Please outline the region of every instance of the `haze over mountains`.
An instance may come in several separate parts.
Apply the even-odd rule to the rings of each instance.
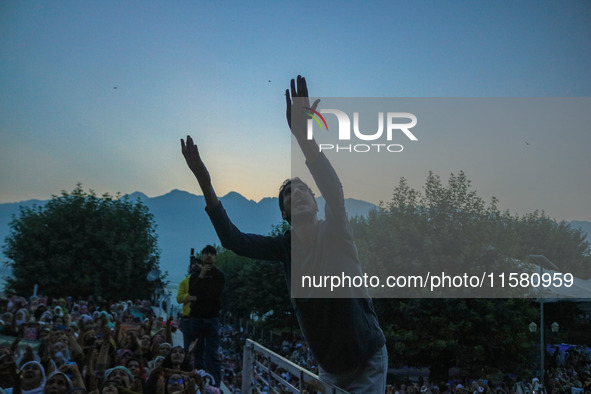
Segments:
[[[168,278],[171,283],[178,283],[185,275],[188,267],[190,248],[200,251],[207,244],[220,244],[217,236],[204,209],[205,205],[204,197],[175,189],[164,195],[151,198],[140,192],[135,192],[129,195],[132,201],[139,199],[146,205],[154,216],[157,226],[158,244],[161,251],[160,260],[161,271],[168,271]],[[271,198],[265,198],[258,202],[250,200],[235,192],[231,192],[220,199],[235,225],[244,232],[263,234],[269,234],[272,230],[272,226],[281,224],[281,217],[277,197]],[[13,214],[18,214],[20,206],[44,205],[46,201],[34,200],[23,201],[25,202],[0,204],[0,240],[4,241],[9,232],[9,223]],[[346,199],[346,206],[349,216],[366,215],[375,206],[368,202],[352,199]],[[321,216],[323,215],[324,201],[321,196],[318,200]],[[0,265],[0,276],[9,275],[10,271]],[[6,257],[2,254],[2,262],[7,261]]]
[[[220,244],[204,208],[205,204],[204,197],[175,189],[164,195],[151,198],[140,192],[135,192],[129,195],[132,200],[140,199],[149,209],[154,216],[157,226],[158,244],[161,251],[160,266],[162,271],[168,271],[171,284],[178,283],[185,275],[188,267],[190,248],[200,251],[206,244]],[[231,192],[225,196],[220,198],[230,217],[238,228],[245,232],[264,234],[269,234],[273,226],[281,223],[277,197],[265,198],[258,202],[250,200],[235,192]],[[46,201],[36,200],[29,200],[25,202],[0,204],[0,239],[3,243],[9,232],[9,223],[13,215],[18,214],[20,206],[44,205]],[[347,199],[346,206],[349,216],[365,215],[376,206],[362,200]],[[574,227],[579,227],[591,235],[591,221],[573,221],[569,223]],[[3,266],[0,266],[0,276],[10,275],[10,271]],[[321,216],[323,215],[324,200],[319,196],[318,201]],[[2,262],[7,261],[6,257],[2,254]]]

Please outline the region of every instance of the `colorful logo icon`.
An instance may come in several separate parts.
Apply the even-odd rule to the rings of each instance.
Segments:
[[[322,131],[323,127],[323,126],[319,119],[321,119],[325,126],[327,131],[328,131],[328,127],[326,122],[324,118],[320,113],[313,109],[312,108],[304,107],[307,111],[308,110],[312,112],[305,113],[314,119],[318,124],[320,127]]]

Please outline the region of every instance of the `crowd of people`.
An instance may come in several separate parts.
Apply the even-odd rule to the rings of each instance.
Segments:
[[[536,375],[526,378],[510,374],[504,376],[501,381],[494,381],[490,379],[457,379],[446,382],[433,383],[421,378],[418,382],[410,383],[403,383],[396,385],[387,385],[387,394],[437,394],[442,393],[465,394],[536,394],[540,393],[557,394],[582,394],[591,393],[591,353],[587,347],[581,346],[569,346],[562,350],[557,347],[548,355],[549,365],[545,372],[544,385]]]
[[[585,346],[571,347],[563,346],[561,349],[557,347],[547,354],[545,381],[543,387],[538,375],[534,375],[522,377],[514,374],[482,378],[454,378],[444,382],[432,382],[426,377],[416,377],[400,376],[397,383],[388,384],[386,390],[388,394],[537,394],[591,394],[591,352]],[[220,355],[224,361],[224,371],[223,382],[234,392],[239,392],[241,386],[242,352],[247,338],[254,337],[260,344],[305,369],[317,374],[318,366],[304,340],[299,335],[285,334],[281,337],[273,336],[274,340],[261,339],[259,335],[251,335],[246,330],[236,329],[229,325],[224,325],[222,331]],[[261,392],[276,393],[288,392],[284,383],[276,379],[267,378],[269,373],[257,366],[253,385]],[[274,376],[278,376],[285,382],[294,387],[299,387],[299,378],[278,366],[261,359],[259,364],[264,364]],[[313,388],[306,388],[305,392],[314,394]]]
[[[176,329],[176,323],[170,318],[166,320],[158,316],[148,300],[124,301],[110,304],[90,297],[84,301],[71,298],[49,299],[45,297],[32,297],[28,299],[14,296],[4,302],[0,312],[0,392],[19,394],[35,394],[40,393],[63,394],[76,392],[109,393],[146,393],[150,394],[187,393],[219,393],[210,374],[202,370],[194,370],[192,361],[181,344],[173,344],[173,333]]]
[[[221,392],[214,385],[214,379],[208,371],[194,369],[193,360],[181,345],[172,340],[177,326],[176,320],[159,318],[149,301],[126,301],[109,304],[91,297],[83,301],[71,298],[49,299],[45,297],[12,297],[0,303],[0,393],[33,394],[41,393],[62,394],[78,392],[167,394],[176,392],[191,393],[212,393]],[[388,385],[385,393],[398,394],[525,394],[544,393],[577,394],[591,393],[591,355],[586,347],[562,349],[557,347],[548,357],[544,388],[536,376],[521,378],[509,375],[501,382],[484,379],[466,379],[435,383],[422,378],[414,383],[406,382]],[[241,393],[244,343],[250,334],[245,330],[226,324],[221,326],[219,356],[222,363],[222,382],[233,393]],[[317,375],[318,365],[305,342],[299,335],[285,335],[269,340],[258,340],[262,345]],[[274,376],[279,376],[281,380],[263,378],[270,372],[255,370],[262,379],[254,379],[254,384],[261,393],[287,393],[287,384],[298,388],[300,378],[277,366],[261,360]],[[313,388],[306,388],[307,393],[314,393]]]

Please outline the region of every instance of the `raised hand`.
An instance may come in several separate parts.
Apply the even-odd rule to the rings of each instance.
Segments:
[[[292,133],[296,139],[306,159],[312,161],[319,155],[319,149],[314,139],[307,140],[307,121],[311,118],[310,114],[315,112],[320,100],[316,100],[310,107],[307,84],[305,78],[298,75],[297,80],[291,79],[291,95],[289,89],[286,92],[286,111],[287,121]]]
[[[310,119],[310,112],[315,111],[320,100],[316,100],[312,106],[310,106],[307,84],[305,78],[299,75],[298,75],[296,80],[292,79],[291,82],[291,95],[289,89],[287,89],[285,94],[286,98],[286,115],[288,124],[294,135],[298,138],[300,137],[305,138],[307,120]]]
[[[210,181],[209,174],[200,156],[199,151],[197,145],[193,142],[192,138],[188,134],[186,143],[182,138],[181,141],[181,147],[182,153],[185,159],[188,166],[195,175],[199,178],[199,175],[206,176],[206,180]]]
[[[220,203],[211,184],[211,178],[207,169],[200,156],[197,145],[193,141],[192,139],[188,134],[186,142],[181,138],[181,150],[188,166],[196,177],[204,195],[208,209],[212,209]]]

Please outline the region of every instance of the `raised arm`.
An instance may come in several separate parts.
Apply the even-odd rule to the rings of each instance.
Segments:
[[[296,80],[291,79],[291,99],[290,96],[290,91],[286,90],[287,111],[286,112],[288,124],[300,147],[306,159],[307,165],[312,175],[317,186],[326,202],[325,207],[325,219],[331,219],[337,217],[343,222],[348,222],[347,216],[345,211],[344,198],[342,186],[338,177],[332,166],[322,152],[321,154],[315,139],[307,140],[307,122],[310,117],[310,113],[316,110],[320,100],[317,100],[310,106],[307,84],[304,77],[298,76]]]
[[[309,113],[316,109],[320,100],[316,100],[312,106],[310,105],[307,86],[305,78],[298,75],[297,80],[291,79],[291,94],[288,88],[285,93],[286,99],[286,113],[287,121],[292,133],[296,139],[307,161],[314,162],[319,154],[319,147],[314,139],[310,140],[307,139],[307,121],[310,117]]]
[[[229,249],[242,256],[267,260],[284,260],[287,253],[272,237],[243,233],[235,227],[228,217],[212,186],[209,173],[201,158],[197,147],[190,136],[187,136],[186,144],[181,138],[182,153],[189,167],[197,179],[204,195],[206,203],[206,209],[223,247]]]
[[[198,148],[190,136],[187,136],[187,141],[181,140],[181,145],[183,156],[184,156],[188,166],[196,177],[203,193],[206,203],[206,207],[208,210],[212,210],[219,205],[219,201],[211,183],[211,178],[207,169],[200,156]]]

